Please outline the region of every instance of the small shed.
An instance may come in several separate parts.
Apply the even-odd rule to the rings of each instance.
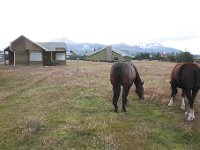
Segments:
[[[43,66],[50,65],[65,65],[66,63],[66,55],[67,47],[66,43],[60,42],[56,42],[36,43],[30,40],[24,36],[22,35],[12,42],[10,44],[8,47],[3,50],[8,52],[8,56],[9,64],[12,65],[29,65],[45,65]]]
[[[95,51],[87,53],[85,59],[91,61],[103,61],[107,62],[118,61],[123,61],[127,58],[125,57],[128,56],[126,53],[119,51],[121,50],[112,49],[112,46],[108,46],[108,47],[101,49],[103,50]]]

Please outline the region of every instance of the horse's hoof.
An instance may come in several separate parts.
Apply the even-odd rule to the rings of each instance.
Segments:
[[[190,121],[196,120],[195,119],[195,117],[190,117],[188,116],[187,120]]]
[[[185,112],[185,115],[187,115],[187,121],[191,121],[195,120],[195,117],[193,113],[189,112],[189,110]]]
[[[185,110],[185,106],[181,106],[181,108],[180,106],[181,110]]]
[[[188,111],[187,112],[186,110],[185,115],[188,115]]]
[[[123,110],[121,111],[126,112],[126,109],[124,108],[121,109]]]
[[[173,103],[169,103],[168,106],[171,107],[173,106]]]

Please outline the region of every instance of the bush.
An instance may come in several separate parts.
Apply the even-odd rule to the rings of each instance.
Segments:
[[[152,54],[152,58],[150,59],[155,60],[162,60],[163,59],[160,53],[154,53],[156,54]]]
[[[179,53],[176,57],[176,61],[179,62],[193,62],[194,60],[194,56],[189,52],[181,52],[183,53]]]
[[[176,61],[176,55],[175,57],[172,53],[171,55],[168,55],[167,58],[169,61],[174,62]]]
[[[150,54],[148,53],[140,53],[136,55],[135,58],[137,60],[146,59],[150,59]]]

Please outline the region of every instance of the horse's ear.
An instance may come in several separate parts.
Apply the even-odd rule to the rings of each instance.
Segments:
[[[143,86],[144,82],[142,82],[142,84]]]

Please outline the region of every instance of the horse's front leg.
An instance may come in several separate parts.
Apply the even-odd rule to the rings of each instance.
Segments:
[[[118,107],[117,104],[120,94],[121,88],[120,84],[118,85],[113,85],[113,99],[112,99],[115,111],[116,113],[118,111]]]

